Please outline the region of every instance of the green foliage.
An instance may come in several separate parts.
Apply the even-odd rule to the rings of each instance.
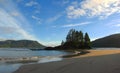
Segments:
[[[62,41],[61,45],[63,45],[63,47],[68,47],[69,45],[69,48],[74,48],[81,49],[88,48],[86,49],[90,48],[90,39],[88,34],[86,33],[85,32],[85,37],[82,31],[76,31],[75,29],[71,29],[68,33],[66,37],[66,41],[64,42]]]
[[[90,48],[91,44],[90,46],[90,39],[88,34],[86,33],[85,32],[85,36],[84,41],[85,39],[84,43],[85,47],[86,47]]]

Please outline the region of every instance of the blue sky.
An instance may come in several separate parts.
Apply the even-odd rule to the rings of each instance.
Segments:
[[[64,41],[67,34],[70,29],[82,30],[85,34],[87,31],[90,36],[91,40],[102,37],[112,34],[119,33],[120,31],[120,0],[0,0],[0,40],[13,39],[17,40],[24,39],[36,40],[45,45],[50,46],[54,46],[60,44],[63,39]]]

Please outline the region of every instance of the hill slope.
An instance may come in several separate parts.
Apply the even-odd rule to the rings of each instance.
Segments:
[[[120,34],[114,34],[112,35],[98,39],[92,42],[92,47],[120,47]]]
[[[28,40],[7,40],[5,41],[0,41],[0,47],[3,48],[43,48],[45,47],[36,41]]]

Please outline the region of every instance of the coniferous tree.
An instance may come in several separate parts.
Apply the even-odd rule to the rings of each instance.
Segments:
[[[74,29],[71,29],[68,33],[67,37],[66,38],[67,43],[68,42],[72,41],[72,33]]]
[[[84,41],[83,32],[81,30],[79,33],[79,45],[80,43],[79,48],[83,48],[84,46]]]
[[[75,41],[78,41],[79,39],[79,32],[77,31],[74,33],[76,34],[75,37]]]
[[[86,33],[85,32],[84,43],[85,48],[88,47],[86,48],[90,48],[90,39],[88,34]]]
[[[61,45],[64,45],[65,42],[62,40]]]
[[[82,49],[86,48],[90,48],[90,39],[88,34],[86,32],[84,37],[83,35],[83,32],[81,31],[76,31],[75,29],[71,29],[68,33],[66,39],[66,41],[64,42],[62,41],[61,45],[68,46],[71,48],[77,48],[78,50],[78,48]]]

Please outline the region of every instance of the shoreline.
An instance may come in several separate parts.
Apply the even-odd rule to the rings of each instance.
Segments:
[[[24,65],[22,66],[16,71],[13,73],[28,73],[26,72],[30,73],[46,73],[47,70],[50,73],[81,73],[79,72],[86,73],[112,73],[120,73],[120,70],[116,70],[119,72],[115,72],[113,71],[113,72],[110,70],[114,70],[114,68],[118,67],[119,69],[120,67],[119,63],[120,61],[120,50],[88,50],[91,52],[83,55],[77,56],[67,59],[65,59],[61,61],[52,62],[44,63],[36,64],[28,65]],[[89,68],[93,68],[94,69],[95,67],[95,70],[88,70]],[[106,70],[102,71],[102,72],[100,70],[105,68]],[[108,67],[109,70],[107,70],[106,68]],[[79,68],[79,69],[77,68],[78,66]],[[98,68],[100,67],[101,69]],[[112,63],[112,67],[111,65]],[[98,72],[99,70],[100,72]],[[32,72],[31,71],[32,69]],[[107,71],[110,71],[110,72]]]
[[[75,51],[73,53],[73,50],[71,54],[62,55],[54,56],[39,56],[25,57],[17,57],[19,58],[15,57],[16,58],[12,57],[0,57],[0,62],[3,63],[1,62],[8,63],[29,63],[41,61],[39,60],[43,58],[49,58],[47,57],[52,58],[59,58],[63,59],[66,58],[70,58],[81,55],[88,53],[88,51],[81,51],[77,50]]]
[[[39,61],[39,59],[40,57],[35,56],[33,57],[22,57],[16,58],[4,57],[0,57],[0,62],[9,63],[24,63],[35,62]]]

